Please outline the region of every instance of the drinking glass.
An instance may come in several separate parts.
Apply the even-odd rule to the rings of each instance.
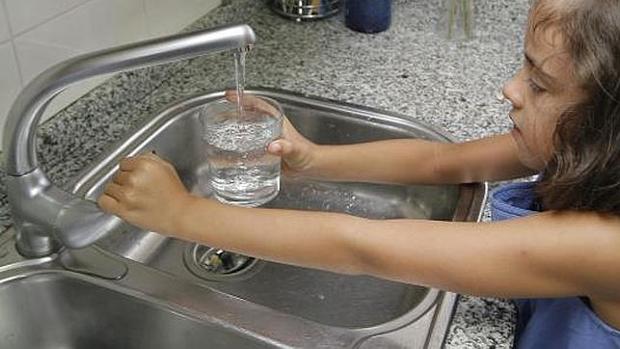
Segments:
[[[267,146],[281,136],[283,117],[282,109],[278,102],[268,98],[245,94],[241,105],[223,98],[209,103],[202,108],[200,115],[203,132],[203,138],[208,166],[208,182],[216,199],[224,203],[248,207],[256,207],[268,202],[278,194],[280,187],[280,157],[267,153]]]

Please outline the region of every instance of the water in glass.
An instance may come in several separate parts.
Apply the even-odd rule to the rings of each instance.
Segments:
[[[258,111],[244,111],[240,117],[234,109],[226,113],[208,115],[205,125],[205,132],[204,137],[209,165],[210,184],[213,190],[215,198],[226,203],[252,207],[266,203],[276,196],[279,191],[280,183],[280,158],[267,153],[266,149],[269,143],[278,138],[281,133],[281,118]]]

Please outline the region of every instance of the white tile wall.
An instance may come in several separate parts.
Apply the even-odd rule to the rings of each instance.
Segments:
[[[14,34],[18,34],[38,25],[53,17],[58,16],[67,11],[89,0],[5,0],[7,10],[10,15],[12,29]]]
[[[4,126],[7,112],[18,91],[37,75],[52,65],[75,55],[146,38],[174,33],[220,4],[221,0],[0,0],[0,125]],[[62,94],[49,109],[48,116],[62,108],[94,87],[102,79],[94,79],[85,83],[80,84]],[[2,136],[0,131],[0,145]]]
[[[10,33],[8,24],[8,20],[5,11],[4,7],[0,2],[0,43],[5,41],[9,39],[10,37]]]
[[[14,39],[24,81],[29,81],[49,66],[51,62],[57,62],[78,54],[133,41],[137,41],[147,36],[146,23],[143,0],[91,0],[78,7],[35,28],[20,35]]]
[[[199,0],[182,0],[183,6],[179,6],[179,1],[161,0],[144,0],[147,19],[148,31],[151,36],[159,36],[167,33],[176,32],[183,28],[187,24],[201,17],[205,13],[217,6],[220,2]],[[169,14],[175,14],[172,16]],[[165,20],[161,19],[168,18]]]

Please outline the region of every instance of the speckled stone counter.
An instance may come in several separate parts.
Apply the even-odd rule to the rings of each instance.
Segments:
[[[393,23],[389,30],[376,36],[353,32],[343,25],[342,15],[314,22],[296,23],[277,16],[268,9],[263,1],[249,0],[230,0],[192,25],[188,30],[234,23],[247,23],[255,29],[259,41],[247,59],[247,85],[281,89],[397,112],[441,128],[463,141],[505,131],[510,125],[507,116],[508,107],[495,99],[503,83],[517,69],[521,59],[523,26],[526,18],[528,0],[476,1],[476,39],[466,42],[447,41],[436,34],[437,1],[417,0],[394,0]],[[170,103],[193,95],[234,86],[232,54],[227,53],[121,74],[113,78],[57,115],[40,129],[38,142],[39,158],[43,167],[55,182],[64,186],[99,155],[133,129]],[[446,348],[508,348],[512,345],[514,310],[508,301],[462,296],[459,301],[446,343]],[[0,224],[5,227],[11,224],[3,179],[0,183]]]

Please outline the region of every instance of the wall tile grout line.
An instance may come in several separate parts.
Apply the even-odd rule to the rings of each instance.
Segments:
[[[16,33],[11,33],[15,37],[20,36],[37,28],[58,18],[78,8],[96,0],[86,0],[86,1],[71,7],[46,19],[41,22],[27,28]],[[7,17],[11,17],[9,15],[8,8],[5,3],[5,10],[7,14]],[[2,0],[5,1],[7,0]],[[9,21],[10,23],[10,18]]]
[[[11,43],[13,54],[17,68],[17,72],[21,83],[21,88],[23,88],[25,84],[25,83],[22,72],[22,65],[20,61],[17,53],[17,49],[15,43],[13,39],[10,40]]]

